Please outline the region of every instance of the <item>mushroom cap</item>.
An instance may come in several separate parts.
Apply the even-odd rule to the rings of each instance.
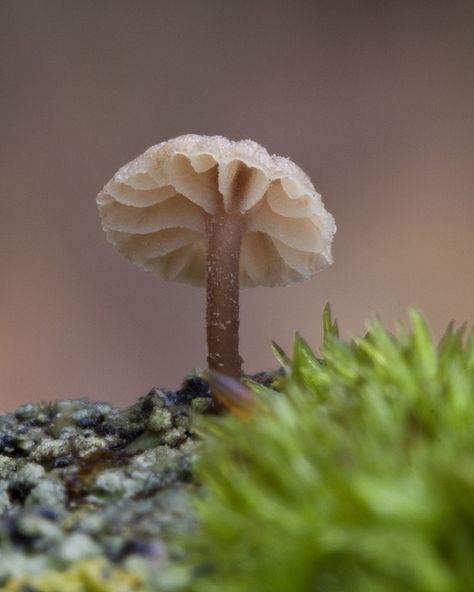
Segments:
[[[242,216],[244,226],[240,262],[240,279],[242,287],[287,285],[307,279],[332,262],[331,245],[336,228],[333,216],[325,209],[320,196],[305,173],[288,158],[271,155],[256,142],[245,140],[235,142],[219,136],[184,135],[155,145],[120,169],[96,197],[103,228],[109,241],[128,259],[166,279],[197,285],[205,285],[206,263],[206,220],[221,208]],[[235,191],[234,184],[243,166],[246,172],[245,181],[239,191]]]

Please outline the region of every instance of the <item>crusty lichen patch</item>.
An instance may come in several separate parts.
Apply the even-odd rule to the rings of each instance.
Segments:
[[[53,584],[44,590],[67,592],[64,573],[74,582],[80,574],[99,573],[104,568],[88,561],[99,556],[118,568],[137,558],[156,573],[175,558],[177,552],[171,543],[174,535],[190,529],[194,521],[186,500],[193,489],[191,468],[196,454],[197,442],[190,429],[191,411],[207,412],[212,406],[208,385],[198,378],[189,378],[178,392],[173,393],[154,389],[130,408],[122,410],[107,404],[80,400],[58,401],[53,403],[21,406],[13,413],[0,415],[0,587],[9,585],[11,590],[22,578],[40,576],[50,570],[61,570],[62,588],[55,588]],[[68,567],[79,561],[85,561],[84,566],[68,572]],[[110,590],[121,590],[120,585],[111,585]],[[71,585],[70,590],[90,590]]]
[[[37,577],[12,580],[3,588],[4,592],[22,592],[26,590],[38,592],[148,592],[144,577],[135,572],[117,568],[104,561],[98,560],[87,560],[79,563],[63,571],[51,570]]]

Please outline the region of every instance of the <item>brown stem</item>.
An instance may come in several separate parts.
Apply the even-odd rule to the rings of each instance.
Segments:
[[[242,360],[239,353],[239,271],[240,251],[243,229],[243,216],[236,212],[226,212],[223,207],[209,218],[207,226],[207,307],[206,311],[208,354],[208,365],[210,369],[238,379],[242,373]]]

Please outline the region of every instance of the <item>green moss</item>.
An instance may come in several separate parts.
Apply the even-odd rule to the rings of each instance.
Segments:
[[[411,329],[400,328],[395,337],[376,322],[364,337],[347,343],[340,339],[328,308],[324,316],[324,341],[321,352],[323,362],[316,358],[302,338],[297,336],[291,363],[277,346],[276,352],[287,372],[274,388],[282,393],[260,387],[256,395],[256,412],[244,422],[234,417],[206,420],[203,428],[208,438],[198,473],[207,491],[198,504],[201,526],[191,545],[197,576],[192,589],[199,592],[311,592],[465,592],[474,589],[474,335],[463,338],[463,331],[450,328],[436,347],[420,314],[411,312]]]

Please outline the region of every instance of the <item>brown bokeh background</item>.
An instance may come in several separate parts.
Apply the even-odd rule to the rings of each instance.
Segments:
[[[329,300],[345,336],[363,332],[366,320],[377,314],[391,327],[406,317],[407,306],[418,306],[424,313],[437,337],[451,319],[473,321],[474,264],[473,70],[474,2],[375,1],[141,0],[3,0],[0,5],[1,200],[0,205],[0,410],[10,410],[22,402],[86,396],[123,405],[132,402],[154,385],[176,388],[188,370],[205,364],[204,293],[196,288],[164,283],[128,263],[104,240],[96,212],[95,195],[118,168],[153,144],[184,133],[222,134],[234,139],[253,138],[274,153],[291,156],[310,176],[339,225],[334,246],[335,264],[307,283],[288,288],[246,290],[242,297],[242,353],[250,372],[274,366],[270,345],[272,338],[289,350],[294,332],[299,330],[315,348],[320,343],[322,307]]]

